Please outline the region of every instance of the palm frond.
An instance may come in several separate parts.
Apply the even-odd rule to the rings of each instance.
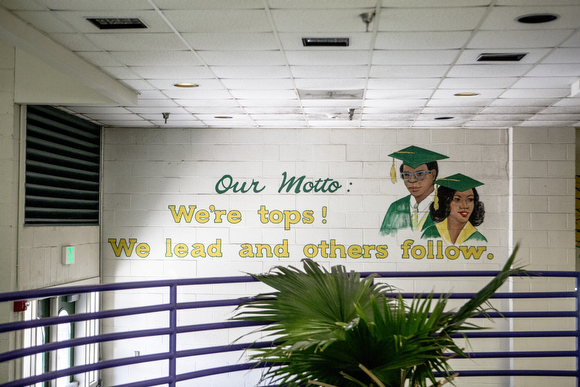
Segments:
[[[449,295],[435,298],[433,294],[415,297],[408,305],[401,296],[393,297],[390,293],[392,288],[385,283],[374,284],[374,275],[363,279],[356,271],[347,272],[343,266],[334,266],[328,271],[310,259],[303,260],[304,269],[278,266],[268,273],[253,276],[273,288],[273,292],[260,294],[250,301],[240,306],[233,319],[237,320],[270,322],[258,330],[276,338],[272,348],[256,348],[250,357],[255,360],[276,365],[266,370],[265,379],[290,387],[310,384],[325,386],[348,387],[368,387],[372,386],[401,387],[407,382],[413,387],[427,387],[427,382],[438,385],[435,374],[443,375],[445,381],[452,381],[456,375],[448,364],[449,356],[466,356],[451,338],[451,334],[463,330],[481,328],[467,319],[494,307],[485,306],[489,299],[510,276],[525,273],[521,268],[512,268],[517,250],[517,246],[500,273],[456,312],[446,311]]]

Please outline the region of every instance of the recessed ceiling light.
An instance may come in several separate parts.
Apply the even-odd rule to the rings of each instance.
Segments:
[[[185,88],[195,88],[200,86],[197,84],[185,82],[180,82],[182,83],[177,83],[173,85],[174,87]]]
[[[214,116],[214,118],[219,119],[231,119],[234,117],[228,116]]]
[[[555,14],[544,14],[540,13],[538,14],[534,14],[524,15],[517,18],[516,19],[518,22],[528,24],[536,24],[550,22],[555,20],[559,18],[559,16]]]
[[[433,119],[438,120],[449,120],[455,118],[451,116],[443,116],[441,117],[436,117]]]
[[[480,95],[479,93],[469,92],[460,92],[462,93],[458,93],[454,94],[454,96],[461,97],[472,97]]]

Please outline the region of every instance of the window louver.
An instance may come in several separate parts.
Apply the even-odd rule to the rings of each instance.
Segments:
[[[43,106],[27,106],[26,139],[25,221],[29,225],[98,225],[99,219],[100,144],[100,126],[94,124],[54,108]]]

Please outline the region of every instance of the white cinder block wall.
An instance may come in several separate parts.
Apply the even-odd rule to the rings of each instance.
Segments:
[[[575,128],[542,128],[513,128],[513,240],[522,244],[517,258],[531,270],[575,271]],[[568,338],[539,338],[532,340],[514,339],[513,344],[515,350],[542,350],[548,348],[559,350],[575,350],[575,341]],[[575,287],[573,281],[561,279],[544,280],[540,278],[534,278],[530,285],[513,280],[514,290],[535,291],[554,290],[573,291]],[[576,329],[573,319],[565,321],[543,318],[516,322],[515,329],[535,330]],[[563,306],[575,311],[576,306],[569,302],[555,299],[553,300],[523,300],[514,303],[514,310],[556,310]],[[526,367],[532,369],[575,369],[575,364],[571,361],[553,357],[551,361],[528,359],[518,359],[513,362],[516,367]],[[520,377],[515,380],[515,386],[539,386],[548,383],[555,383],[559,386],[576,386],[575,381],[571,380],[533,377]]]
[[[360,271],[435,270],[474,270],[499,269],[510,254],[512,240],[521,242],[520,260],[533,269],[574,270],[574,133],[573,129],[520,128],[512,131],[492,129],[415,130],[314,128],[277,130],[257,129],[147,129],[105,128],[103,240],[102,241],[104,282],[190,277],[231,276],[265,271],[275,265],[299,265],[306,246],[320,251],[313,259],[327,266],[341,264]],[[486,208],[486,219],[479,229],[489,241],[478,245],[485,250],[478,258],[436,259],[403,258],[403,244],[410,236],[385,237],[379,235],[378,229],[389,204],[407,193],[401,181],[394,184],[390,181],[391,153],[409,145],[417,145],[448,155],[449,159],[440,162],[440,177],[460,172],[486,183],[478,190]],[[346,246],[387,246],[388,257],[378,257],[374,249],[367,258],[324,258],[318,247],[323,241]],[[279,191],[284,172],[288,178],[306,176],[305,181],[331,179],[341,186],[335,192],[301,193]],[[471,291],[484,284],[463,281],[409,281],[394,281],[405,290],[438,290]],[[104,349],[105,356],[130,356],[137,350],[144,354],[166,348],[166,341],[149,340],[121,346],[107,345]],[[254,286],[224,286],[181,295],[186,300],[204,299],[212,292],[221,292],[225,298],[258,292]],[[150,290],[145,293],[105,299],[105,305],[143,305],[155,300],[165,299],[167,295]],[[190,336],[191,345],[216,345],[232,342],[236,333]],[[180,315],[181,322],[192,323],[229,317],[228,310],[209,316]],[[252,378],[239,380],[240,374],[214,379],[215,385],[251,385]],[[105,385],[131,381],[130,371],[105,374]],[[256,244],[262,244],[289,256],[257,257]],[[202,212],[200,218],[175,220],[180,206]],[[104,331],[134,329],[134,321],[108,323]],[[285,212],[294,216],[312,218],[286,226],[277,217]],[[251,191],[246,193],[217,193],[235,181]],[[139,376],[157,377],[164,366],[139,368]],[[469,379],[460,385],[489,385],[490,380]],[[182,372],[208,364],[180,364]],[[509,377],[490,381],[492,385],[509,385]],[[253,248],[254,257],[243,256],[248,244]],[[426,245],[425,241],[410,238],[413,246]],[[209,250],[217,251],[218,244],[222,257],[211,256]],[[498,346],[527,345],[501,341]],[[156,325],[155,321],[139,321],[144,326]],[[260,216],[264,214],[274,215],[272,222]],[[122,241],[129,247],[134,240],[133,249],[123,250]],[[222,210],[221,222],[215,216]]]

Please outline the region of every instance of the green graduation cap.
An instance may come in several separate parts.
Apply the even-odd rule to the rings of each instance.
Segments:
[[[447,177],[435,180],[434,184],[446,187],[456,191],[463,192],[485,184],[460,173],[458,173]],[[435,196],[434,203],[434,207],[437,211],[439,207],[439,202],[438,191]]]
[[[448,156],[419,147],[415,146],[411,146],[390,154],[389,156],[393,157],[393,163],[391,171],[391,177],[394,184],[396,181],[396,172],[394,160],[395,158],[401,160],[404,165],[408,165],[412,168],[416,168],[420,165],[439,160],[448,158]]]
[[[433,183],[445,187],[452,189],[456,191],[463,192],[468,190],[485,184],[483,183],[460,173],[443,178],[438,179]]]

